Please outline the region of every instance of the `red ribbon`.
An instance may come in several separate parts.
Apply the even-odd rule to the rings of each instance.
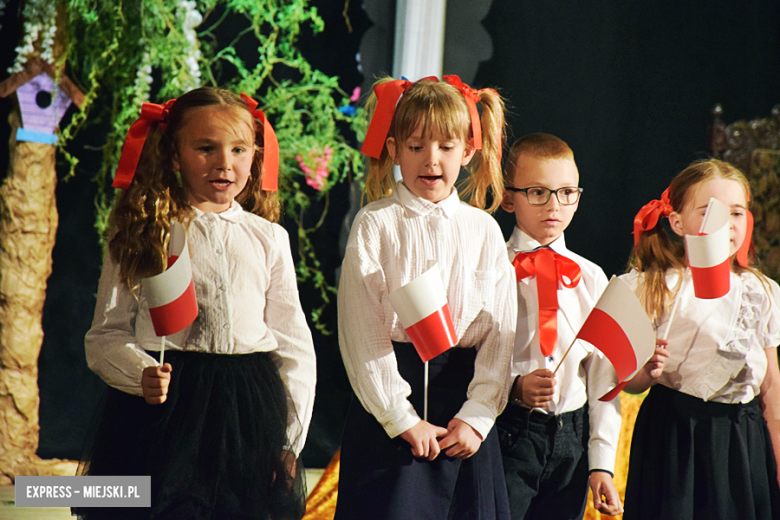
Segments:
[[[140,117],[131,125],[124,143],[112,187],[126,190],[132,182],[149,130],[154,122],[166,122],[168,113],[176,99],[171,99],[163,105],[151,103],[143,103]]]
[[[642,232],[652,229],[656,226],[661,215],[668,216],[673,210],[669,201],[669,187],[663,193],[660,200],[654,200],[644,206],[637,214],[634,219],[634,241],[636,247]],[[752,241],[752,235],[754,223],[753,213],[747,210],[746,215],[747,221],[746,234],[742,244],[737,252],[737,262],[744,267],[749,266],[748,255],[753,246]],[[751,200],[748,194],[747,201]]]
[[[258,102],[242,92],[240,96],[248,105],[253,117],[259,120],[263,127],[263,144],[264,148],[263,161],[263,168],[261,178],[261,189],[268,191],[278,191],[279,157],[279,146],[277,138],[272,126],[265,116],[262,110],[257,109]]]
[[[380,158],[395,111],[397,103],[402,94],[411,87],[414,83],[404,79],[400,79],[382,83],[374,86],[374,92],[377,98],[377,105],[360,152],[376,159]],[[476,150],[482,149],[482,136],[480,120],[476,105],[480,100],[479,91],[474,89],[463,83],[457,75],[445,75],[442,79],[460,91],[466,101],[470,114],[473,139],[472,147]],[[439,81],[435,76],[429,76],[418,81],[430,80]]]
[[[480,102],[479,91],[474,89],[463,83],[457,75],[442,75],[444,81],[456,88],[461,92],[468,105],[470,116],[473,140],[472,145],[473,149],[478,150],[482,150],[482,139],[481,124],[478,111],[475,103]]]
[[[668,216],[673,210],[669,200],[669,187],[663,193],[660,200],[654,200],[643,206],[634,218],[634,241],[635,247],[638,243],[642,232],[648,231],[655,228],[661,216]]]
[[[377,99],[377,104],[361,149],[361,153],[379,159],[381,155],[393,117],[398,99],[413,83],[404,79],[399,79],[375,85],[373,89]]]
[[[748,253],[753,248],[752,239],[752,235],[754,223],[753,213],[748,210],[746,212],[747,224],[745,237],[737,253],[737,260],[739,264],[744,267],[749,266]],[[750,197],[748,193],[747,198],[747,202],[750,203]]]
[[[540,346],[544,356],[549,356],[554,352],[557,341],[557,312],[558,308],[557,287],[558,280],[565,288],[575,288],[581,279],[581,270],[576,262],[547,248],[543,248],[527,253],[519,252],[513,261],[518,281],[530,276],[536,276],[537,282],[537,293],[539,312],[539,324]],[[569,279],[568,283],[564,277]]]

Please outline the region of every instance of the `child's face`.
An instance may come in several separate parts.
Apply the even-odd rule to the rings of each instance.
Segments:
[[[449,196],[460,172],[460,167],[467,165],[473,156],[474,150],[467,147],[461,139],[447,139],[435,132],[427,136],[422,136],[422,127],[420,123],[411,136],[404,143],[398,143],[391,137],[387,139],[388,152],[394,160],[394,164],[399,165],[404,183],[416,196],[435,203]]]
[[[252,163],[255,150],[252,121],[250,113],[243,114],[239,109],[221,106],[209,106],[194,109],[186,115],[182,125],[176,136],[176,154],[173,166],[180,171],[183,184],[188,193],[190,203],[201,211],[218,213],[229,209],[234,199],[244,188],[250,176]]]
[[[729,207],[731,211],[730,222],[730,254],[735,255],[745,238],[747,226],[747,199],[743,185],[736,180],[719,178],[706,181],[689,189],[694,191],[680,213],[672,212],[669,217],[670,226],[675,233],[681,236],[688,235],[698,235],[705,212],[710,198],[715,198]]]
[[[570,223],[578,207],[578,201],[571,205],[561,205],[555,194],[551,193],[548,202],[542,205],[531,205],[525,192],[516,192],[504,190],[501,207],[506,211],[515,214],[518,228],[542,245],[547,245],[559,238]],[[541,159],[522,153],[517,159],[515,171],[510,186],[517,188],[543,187],[552,190],[568,187],[577,187],[579,176],[575,162],[571,159]],[[558,193],[563,199],[563,192]]]

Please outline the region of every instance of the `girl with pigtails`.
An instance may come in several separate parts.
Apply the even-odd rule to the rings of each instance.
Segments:
[[[355,218],[347,244],[338,296],[340,349],[355,396],[349,410],[342,441],[339,489],[336,519],[406,519],[410,518],[495,519],[509,518],[501,455],[493,422],[506,403],[508,374],[516,323],[516,284],[500,229],[488,212],[498,208],[503,187],[500,163],[505,130],[504,107],[500,96],[492,89],[473,90],[454,76],[427,78],[415,82],[387,79],[377,81],[367,107],[370,123],[362,152],[370,157],[365,192],[370,202]],[[455,346],[429,361],[426,420],[424,416],[424,366],[387,296],[434,266],[438,266],[458,341]],[[455,187],[462,166],[469,168],[464,187],[470,203],[462,202]],[[395,182],[392,166],[399,165],[402,180]]]
[[[713,159],[695,162],[678,174],[659,200],[651,201],[640,210],[634,221],[635,245],[628,273],[622,276],[640,298],[657,330],[665,336],[668,352],[652,372],[641,372],[625,387],[635,394],[650,389],[639,410],[632,437],[624,516],[625,520],[771,520],[780,518],[780,488],[778,481],[780,462],[780,373],[777,350],[780,340],[780,287],[752,266],[751,242],[753,219],[749,208],[750,190],[748,181],[738,169],[728,163]],[[698,234],[710,199],[716,199],[729,208],[728,286],[724,295],[705,299],[697,297],[682,236]]]
[[[278,144],[269,123],[251,98],[212,88],[197,88],[164,105],[144,104],[140,117],[127,135],[113,187],[122,188],[110,216],[111,233],[101,275],[93,324],[85,339],[87,363],[110,387],[102,417],[83,456],[79,474],[91,476],[118,475],[151,475],[151,508],[82,508],[73,512],[86,519],[298,519],[303,515],[305,496],[298,457],[304,445],[312,410],[316,375],[313,341],[300,305],[288,234],[277,223],[281,209],[277,192]],[[165,363],[159,366],[161,342],[153,325],[150,301],[141,280],[165,271],[169,260],[167,252],[173,220],[185,225],[198,311],[196,320],[179,332],[164,337]]]

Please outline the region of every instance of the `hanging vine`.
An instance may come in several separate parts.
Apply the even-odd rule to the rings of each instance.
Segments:
[[[360,155],[339,132],[347,124],[361,140],[363,132],[361,109],[353,106],[359,94],[350,96],[338,85],[338,80],[312,68],[296,45],[302,31],[322,32],[325,24],[306,0],[29,0],[24,5],[25,31],[13,70],[19,70],[32,55],[44,56],[57,28],[53,21],[55,10],[67,20],[58,27],[73,36],[60,64],[85,93],[84,106],[60,132],[60,150],[71,166],[68,177],[75,174],[78,159],[67,151],[67,144],[78,132],[95,123],[108,122],[110,128],[102,145],[103,162],[94,179],[98,186],[96,227],[103,237],[115,192],[109,186],[119,158],[124,137],[145,101],[164,102],[200,85],[220,86],[255,97],[274,126],[280,145],[280,195],[286,216],[295,221],[298,231],[298,281],[313,283],[322,300],[311,314],[316,327],[327,334],[319,316],[335,292],[323,273],[310,237],[321,227],[329,207],[330,189],[350,178],[359,182],[362,168]],[[324,210],[313,215],[316,200]]]

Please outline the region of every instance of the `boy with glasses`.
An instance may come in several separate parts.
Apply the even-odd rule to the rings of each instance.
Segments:
[[[563,234],[576,212],[582,189],[578,187],[579,174],[571,149],[563,140],[548,134],[529,134],[514,143],[507,158],[502,209],[515,214],[517,224],[507,245],[518,279],[518,318],[511,377],[510,403],[497,421],[512,518],[550,520],[581,519],[584,513],[589,483],[593,492],[595,509],[609,515],[623,513],[622,504],[612,480],[621,422],[619,399],[603,403],[598,399],[618,383],[614,370],[604,355],[589,344],[578,341],[564,359],[564,354],[608,283],[601,268],[566,248]]]

